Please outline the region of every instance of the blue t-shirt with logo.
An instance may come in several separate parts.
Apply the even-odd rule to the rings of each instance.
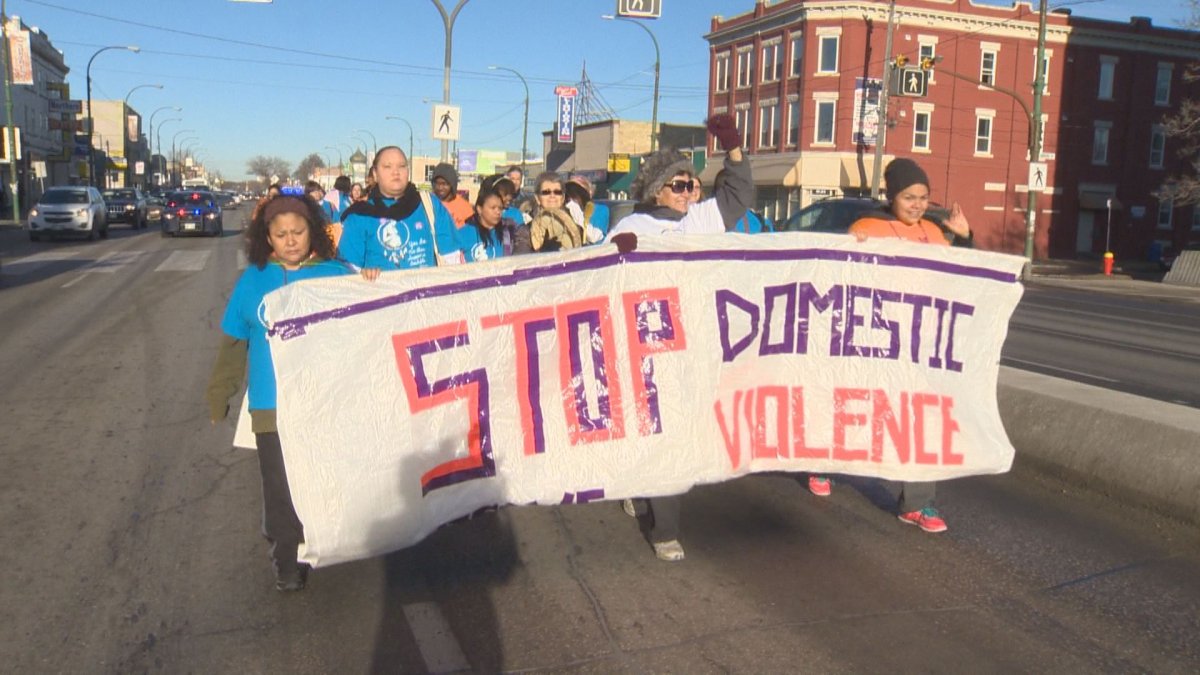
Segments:
[[[364,267],[395,270],[435,266],[434,233],[424,206],[419,206],[410,214],[401,220],[355,213],[345,216],[342,235],[339,244],[339,256],[347,262],[360,268]],[[440,248],[453,250],[454,233],[456,228],[452,218],[437,198],[430,200],[433,212]],[[396,200],[384,198],[383,204],[390,207]]]

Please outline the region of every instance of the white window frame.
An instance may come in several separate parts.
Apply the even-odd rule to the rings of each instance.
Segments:
[[[750,105],[748,103],[735,105],[735,125],[741,134],[742,138],[748,141],[753,138],[751,125],[752,121],[750,113]]]
[[[918,65],[926,55],[932,59],[936,59],[937,51],[938,38],[934,36],[922,35],[918,35]],[[929,70],[928,83],[931,84],[935,83],[937,68]]]
[[[777,100],[768,100],[759,104],[759,148],[775,148],[778,141],[779,104]]]
[[[841,27],[825,27],[817,29],[818,44],[817,57],[817,68],[816,75],[825,76],[838,75],[840,64],[840,47]],[[833,40],[835,45],[833,56],[833,65],[825,62],[825,46],[829,40]]]
[[[1149,167],[1153,169],[1160,169],[1164,168],[1165,161],[1166,133],[1164,126],[1156,124],[1151,126]],[[1158,146],[1156,149],[1156,141]]]
[[[1107,166],[1111,142],[1111,131],[1113,124],[1111,121],[1097,120],[1093,122],[1093,139],[1091,157],[1091,164],[1095,166]],[[1103,144],[1101,147],[1101,139],[1103,139]],[[1102,148],[1102,152],[1098,151]]]
[[[777,82],[782,78],[783,65],[782,61],[783,53],[783,49],[780,40],[776,40],[764,41],[760,50],[761,62],[761,81],[765,83]],[[768,52],[773,56],[768,63]]]
[[[813,92],[814,104],[814,131],[812,147],[836,147],[836,129],[838,92]],[[822,114],[822,109],[829,110],[829,125],[830,131],[828,140],[822,140],[820,134]]]
[[[1168,198],[1160,201],[1157,210],[1156,225],[1156,229],[1163,230],[1172,230],[1173,201]]]
[[[736,49],[736,80],[735,87],[738,89],[744,89],[750,87],[753,80],[753,46],[747,46]]]
[[[730,83],[730,76],[731,54],[728,50],[716,54],[714,67],[715,73],[715,91],[718,93],[728,92]]]
[[[931,104],[920,102],[913,102],[913,130],[912,151],[918,153],[931,153],[932,139],[932,117],[934,106]],[[919,126],[921,118],[924,118],[926,126],[924,132],[919,131]],[[924,138],[924,145],[919,143],[920,136],[923,132]]]
[[[1043,95],[1049,95],[1050,71],[1050,63],[1053,53],[1053,49],[1044,49],[1043,70],[1042,76],[1043,78]],[[1036,81],[1037,73],[1037,50],[1033,49],[1034,74],[1034,78]]]
[[[983,42],[980,45],[980,70],[979,78],[980,86],[984,88],[988,86],[995,86],[997,79],[1000,48],[999,43]],[[991,65],[989,69],[987,66],[987,57],[991,55]]]
[[[787,104],[787,126],[785,139],[787,147],[798,147],[800,140],[800,120],[801,104],[797,97],[788,97]]]
[[[1119,61],[1118,57],[1101,55],[1099,59],[1099,65],[1097,98],[1100,100],[1113,100],[1115,88],[1116,67]]]
[[[975,112],[976,119],[974,131],[974,156],[979,157],[991,157],[994,137],[994,123],[996,114],[995,110],[987,109],[976,109]],[[980,123],[985,120],[987,121],[987,135],[981,135],[979,131],[980,127]],[[987,146],[985,150],[979,150],[980,140],[986,140]]]
[[[1168,62],[1159,62],[1157,66],[1155,88],[1155,105],[1160,106],[1170,106],[1171,81],[1173,76],[1174,63]]]
[[[790,56],[789,67],[789,77],[800,77],[803,73],[803,60],[804,40],[803,35],[791,35],[789,42]],[[796,54],[799,50],[799,55]]]

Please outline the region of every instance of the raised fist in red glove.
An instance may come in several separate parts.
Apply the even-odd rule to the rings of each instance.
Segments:
[[[620,253],[625,254],[629,253],[635,250],[637,246],[637,237],[635,233],[631,232],[625,232],[614,235],[611,240],[611,243],[616,244]]]
[[[726,113],[722,113],[710,117],[706,122],[707,129],[718,141],[722,150],[729,151],[742,146],[742,138],[733,116]]]

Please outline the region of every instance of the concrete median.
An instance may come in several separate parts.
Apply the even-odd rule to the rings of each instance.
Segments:
[[[1000,413],[1016,452],[1016,459],[1071,481],[1189,522],[1200,524],[1200,410],[1016,369],[1001,367],[998,394]]]

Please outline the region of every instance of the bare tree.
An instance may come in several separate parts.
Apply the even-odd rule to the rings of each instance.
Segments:
[[[295,179],[302,182],[312,179],[317,170],[325,168],[325,163],[318,153],[312,153],[300,161],[293,175]]]
[[[1163,122],[1166,136],[1175,143],[1175,151],[1180,160],[1181,170],[1171,173],[1158,192],[1158,197],[1171,199],[1176,207],[1200,203],[1200,101],[1193,99],[1184,99],[1177,113],[1165,117]],[[1181,27],[1192,30],[1200,30],[1200,0],[1187,0],[1189,18],[1182,22]],[[1191,63],[1185,70],[1182,76],[1184,82],[1191,84],[1200,81],[1200,63]]]
[[[248,174],[259,177],[262,181],[267,183],[271,182],[271,177],[274,176],[278,179],[284,179],[290,175],[290,164],[281,158],[274,156],[270,157],[259,155],[248,160],[246,166]]]

